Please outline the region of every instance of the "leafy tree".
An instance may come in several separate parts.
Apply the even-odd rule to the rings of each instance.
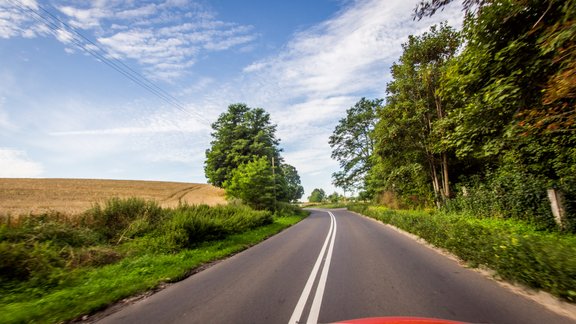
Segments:
[[[379,182],[381,189],[403,195],[421,194],[432,187],[437,203],[451,195],[449,175],[450,171],[450,153],[446,147],[439,144],[439,139],[444,136],[443,130],[437,131],[435,125],[446,117],[451,104],[442,98],[439,93],[441,76],[447,63],[455,54],[460,44],[458,33],[445,24],[438,26],[432,26],[430,31],[418,36],[409,36],[408,42],[403,45],[403,53],[398,62],[391,67],[393,79],[387,86],[387,104],[379,113],[379,121],[375,129],[374,137],[376,141],[375,155],[374,160],[380,164],[378,173],[370,173],[369,183]],[[428,184],[423,183],[422,173],[429,178]]]
[[[322,189],[315,188],[312,192],[308,199],[309,202],[322,202],[325,200],[326,196],[326,194],[324,190]]]
[[[205,174],[209,183],[219,187],[223,187],[224,182],[230,179],[232,172],[241,165],[250,162],[256,157],[266,156],[270,161],[273,157],[277,164],[281,164],[282,160],[280,156],[279,141],[275,136],[276,126],[271,123],[269,114],[262,108],[250,108],[243,104],[233,104],[228,107],[228,111],[222,114],[212,126],[213,130],[211,148],[206,151]]]
[[[374,149],[374,140],[372,134],[377,121],[377,111],[380,107],[382,103],[382,99],[369,100],[362,98],[352,107],[347,110],[347,117],[340,120],[329,140],[329,143],[332,149],[332,157],[338,161],[342,170],[332,175],[334,185],[342,188],[346,191],[355,188],[363,188],[365,185],[365,178],[372,165],[371,160]]]
[[[335,192],[331,194],[326,198],[332,203],[336,203],[340,202],[340,200],[344,197]]]
[[[275,184],[271,166],[266,156],[260,156],[249,162],[242,164],[232,171],[230,179],[226,180],[223,185],[226,190],[226,196],[231,197],[238,198],[251,207],[257,209],[273,209],[276,201],[275,194]]]
[[[284,188],[283,197],[279,200],[284,200],[290,202],[295,202],[299,200],[303,196],[304,192],[304,188],[302,187],[300,177],[295,167],[291,165],[287,164],[282,164],[280,168],[281,174],[281,179],[286,183],[281,186]]]
[[[464,8],[467,12],[462,33],[467,45],[462,52],[447,68],[442,78],[440,96],[454,102],[453,107],[439,127],[443,130],[442,145],[455,153],[459,159],[470,159],[481,163],[480,173],[489,184],[500,183],[510,183],[515,174],[521,174],[524,182],[552,185],[558,185],[566,191],[567,197],[576,195],[576,52],[576,0],[466,0]],[[544,185],[540,185],[538,191],[525,189],[515,190],[513,196],[507,188],[508,196],[516,197],[503,209],[510,210],[510,205],[514,205],[515,214],[521,214],[521,206],[528,213],[533,213],[537,208],[548,209]],[[422,1],[416,11],[416,18],[432,14],[451,1],[447,0]],[[526,206],[535,197],[543,197],[539,204],[545,208]],[[576,210],[573,200],[567,199],[567,210]]]
[[[298,200],[304,194],[297,171],[292,165],[284,164],[278,147],[279,141],[275,136],[276,125],[271,124],[269,115],[261,108],[250,108],[243,104],[233,104],[228,107],[228,111],[222,114],[213,125],[211,148],[206,151],[205,172],[209,182],[214,185],[225,188],[228,196],[240,199],[245,203],[255,208],[262,209],[271,209],[275,207],[275,202],[289,202]]]

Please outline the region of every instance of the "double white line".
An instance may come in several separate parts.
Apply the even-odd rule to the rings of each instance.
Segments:
[[[319,254],[315,264],[300,297],[291,317],[288,324],[304,323],[300,321],[306,304],[312,291],[312,289],[323,260],[325,260],[317,287],[314,296],[314,297],[306,324],[316,324],[318,320],[321,305],[326,284],[329,269],[333,251],[337,227],[335,216],[331,212],[327,212],[331,219],[330,228],[322,248]],[[326,252],[327,246],[329,251]]]

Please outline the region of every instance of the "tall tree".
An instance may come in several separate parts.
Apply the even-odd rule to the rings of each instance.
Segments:
[[[439,94],[440,78],[447,63],[455,54],[460,45],[458,33],[444,23],[439,26],[432,26],[430,31],[418,36],[410,36],[408,42],[403,45],[403,53],[398,62],[391,67],[393,79],[388,85],[387,105],[381,110],[380,119],[375,131],[377,142],[376,152],[379,157],[381,171],[386,171],[388,177],[395,175],[392,179],[410,175],[414,180],[421,179],[418,172],[425,172],[429,177],[438,204],[451,194],[449,174],[449,150],[438,143],[440,138],[444,135],[442,131],[436,131],[435,125],[446,117],[450,103],[443,100]],[[396,191],[396,181],[385,183],[387,190]]]
[[[342,170],[332,175],[334,185],[342,188],[347,191],[353,188],[357,189],[361,188],[365,189],[365,182],[368,171],[372,166],[371,159],[374,149],[373,131],[377,122],[377,112],[382,104],[383,99],[377,99],[369,100],[362,97],[354,106],[348,109],[346,117],[340,120],[329,140],[329,143],[332,149],[332,158],[338,161]]]
[[[211,148],[206,151],[205,172],[208,182],[221,188],[224,182],[230,179],[232,172],[241,165],[250,162],[256,157],[266,156],[271,162],[273,158],[278,166],[282,161],[280,154],[279,141],[275,136],[276,126],[271,123],[269,114],[263,108],[250,108],[243,104],[233,104],[228,107],[228,111],[222,114],[212,126],[213,130]]]
[[[450,146],[460,158],[472,156],[498,166],[513,160],[515,164],[522,164],[534,173],[552,180],[573,177],[576,160],[576,109],[576,88],[571,80],[576,80],[576,65],[572,59],[576,57],[575,35],[576,1],[543,0],[489,0],[473,15],[469,15],[465,21],[464,30],[467,46],[445,75],[443,93],[459,101],[458,108],[447,118],[445,145]],[[504,159],[507,154],[513,155],[515,159]]]

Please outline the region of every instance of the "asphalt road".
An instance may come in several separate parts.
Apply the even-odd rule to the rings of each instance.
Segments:
[[[326,323],[355,318],[382,316],[415,316],[440,318],[475,323],[574,323],[574,321],[551,312],[534,302],[511,292],[476,272],[462,267],[452,260],[384,225],[343,210],[315,211],[306,219],[281,233],[249,249],[102,319],[99,323],[297,323]]]

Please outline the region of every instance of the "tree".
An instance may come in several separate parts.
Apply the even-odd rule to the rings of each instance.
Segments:
[[[448,66],[441,79],[440,96],[453,102],[453,107],[440,125],[444,135],[441,139],[442,146],[454,152],[458,160],[469,159],[481,165],[477,173],[487,187],[492,188],[499,184],[501,188],[505,188],[506,196],[490,204],[500,204],[505,212],[515,208],[517,214],[528,214],[534,219],[550,214],[545,190],[547,186],[559,186],[569,196],[576,196],[576,0],[465,0],[466,17],[462,33],[467,46]],[[431,0],[421,2],[416,11],[416,19],[433,14],[452,0]],[[570,197],[566,210],[576,210],[574,199]],[[538,203],[528,203],[538,197]]]
[[[226,190],[226,196],[231,197],[238,198],[251,207],[257,209],[273,209],[276,203],[275,190],[275,184],[271,165],[265,155],[260,157],[255,157],[252,161],[242,164],[232,171],[230,179],[226,180],[223,185]]]
[[[275,135],[276,125],[271,124],[270,115],[261,108],[250,108],[243,104],[233,104],[228,107],[228,111],[220,115],[217,121],[211,125],[213,130],[211,148],[206,151],[205,174],[209,183],[219,187],[223,187],[223,183],[230,179],[232,172],[241,165],[250,162],[256,157],[266,156],[270,161],[274,158],[278,166],[283,162],[280,156],[279,141]]]
[[[275,138],[276,125],[271,124],[270,115],[261,108],[250,108],[243,104],[233,104],[228,107],[228,111],[220,115],[218,119],[212,126],[213,130],[211,148],[206,151],[205,173],[209,183],[226,189],[227,196],[240,199],[245,203],[255,208],[262,209],[275,209],[275,202],[290,202],[300,199],[304,191],[297,171],[293,166],[283,163],[283,159],[280,154],[281,150],[278,146],[279,140]]]
[[[374,141],[372,137],[372,133],[377,121],[377,111],[380,107],[382,103],[382,99],[369,100],[362,98],[352,107],[347,110],[347,117],[340,120],[329,140],[329,144],[332,149],[332,158],[338,161],[342,170],[332,175],[334,185],[348,191],[354,188],[359,189],[364,187],[367,174],[371,167],[371,158],[374,148]]]
[[[299,200],[303,196],[304,192],[304,188],[302,187],[300,177],[295,167],[291,165],[287,164],[282,164],[280,168],[281,173],[280,177],[284,182],[280,189],[284,188],[283,196],[280,200],[291,202],[295,202]]]
[[[328,196],[327,199],[332,203],[336,203],[340,202],[340,201],[343,197],[336,192],[334,192]]]
[[[322,202],[325,200],[326,196],[325,190],[316,188],[317,189],[314,189],[308,199],[309,202]]]
[[[450,175],[450,153],[447,148],[441,145],[439,140],[446,134],[435,126],[446,117],[451,103],[444,100],[439,93],[441,76],[447,63],[455,54],[460,45],[458,33],[444,23],[439,26],[432,26],[430,31],[418,36],[409,36],[408,42],[403,45],[403,53],[398,62],[391,67],[393,79],[387,86],[388,97],[386,106],[380,110],[378,123],[375,129],[376,153],[380,171],[386,173],[380,175],[372,173],[370,177],[372,183],[378,176],[386,178],[380,181],[386,191],[411,195],[417,193],[421,194],[428,189],[423,187],[421,173],[427,174],[438,205],[451,195],[449,173]]]

